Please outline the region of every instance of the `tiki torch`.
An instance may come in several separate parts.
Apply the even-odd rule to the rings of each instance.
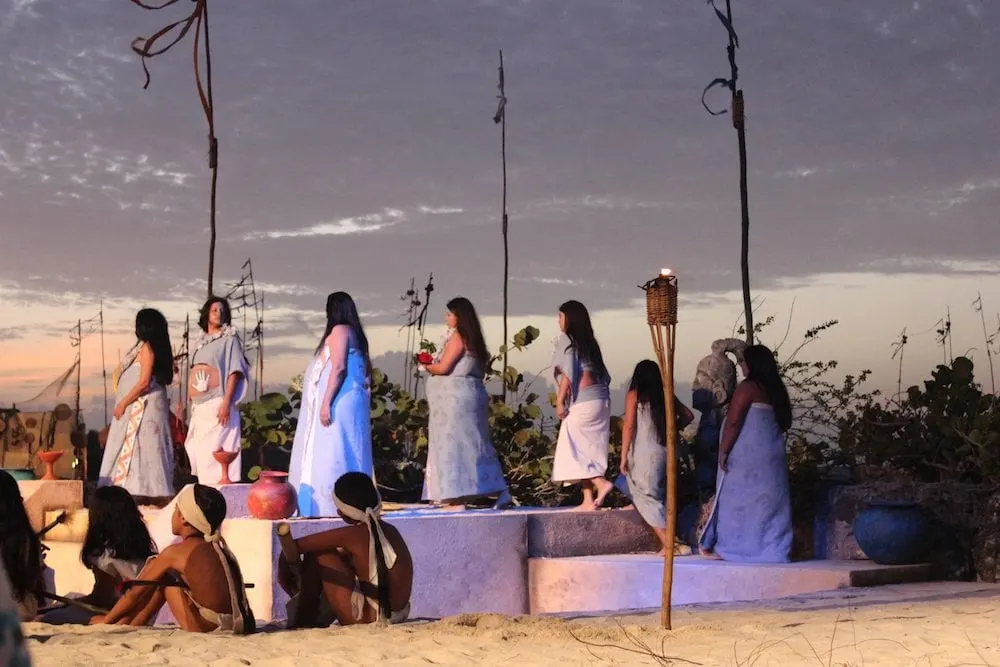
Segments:
[[[666,418],[666,533],[661,605],[661,623],[665,629],[671,629],[671,600],[677,513],[677,441],[676,414],[674,396],[674,358],[678,287],[677,277],[668,269],[661,269],[660,274],[641,287],[646,293],[647,320],[663,383]]]

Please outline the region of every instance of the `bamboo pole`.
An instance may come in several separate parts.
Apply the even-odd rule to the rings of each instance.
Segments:
[[[674,399],[674,356],[677,315],[677,279],[669,269],[663,269],[659,276],[642,286],[647,296],[647,317],[654,349],[660,369],[664,392],[666,419],[666,507],[666,520],[663,577],[661,595],[661,626],[666,629],[672,629],[671,612],[674,557],[674,546],[676,538],[677,502],[677,447],[676,409]]]

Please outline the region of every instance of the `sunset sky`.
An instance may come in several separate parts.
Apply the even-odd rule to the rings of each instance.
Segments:
[[[559,303],[575,297],[589,306],[616,385],[626,382],[635,362],[652,354],[638,285],[667,265],[680,275],[681,303],[676,373],[685,402],[696,363],[714,339],[730,335],[740,314],[738,177],[735,134],[728,116],[711,117],[698,101],[705,84],[728,73],[725,31],[702,0],[403,0],[366,2],[211,0],[211,35],[220,165],[217,282],[233,282],[249,257],[266,300],[267,384],[282,384],[304,368],[322,330],[325,295],[342,288],[356,297],[377,356],[403,349],[401,293],[435,273],[430,339],[440,338],[444,301],[462,293],[482,312],[491,348],[501,343],[500,130],[494,123],[498,48],[506,53],[512,330],[531,323],[541,328],[541,341],[510,361],[527,372],[545,368]],[[875,386],[895,391],[898,368],[891,346],[905,327],[910,336],[903,367],[904,384],[920,381],[943,356],[934,332],[950,307],[956,354],[970,354],[989,390],[982,323],[972,304],[981,292],[989,334],[1000,326],[1000,225],[1000,77],[989,56],[1000,37],[1000,8],[982,0],[778,0],[753,4],[733,0],[748,126],[752,280],[760,317],[777,316],[763,342],[780,342],[792,312],[787,351],[807,327],[832,318],[841,321],[807,355],[841,360],[844,373],[871,367]],[[150,89],[129,43],[185,16],[191,2],[148,12],[125,0],[0,0],[0,406],[27,400],[73,363],[68,331],[78,318],[93,317],[104,298],[108,366],[131,345],[134,311],[147,304],[165,311],[178,344],[183,321],[205,298],[209,177],[205,122],[194,86],[190,35],[169,53],[152,60]],[[84,341],[83,383],[89,424],[100,422],[100,340]],[[708,95],[713,107],[727,105],[718,89]],[[399,354],[380,361],[398,374]]]

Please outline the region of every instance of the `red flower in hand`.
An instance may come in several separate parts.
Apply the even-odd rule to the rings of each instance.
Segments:
[[[433,363],[433,356],[428,352],[424,351],[417,355],[417,360],[419,364],[423,365],[427,365]]]

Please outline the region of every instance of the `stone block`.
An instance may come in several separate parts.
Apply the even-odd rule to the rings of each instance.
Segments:
[[[47,511],[54,510],[68,510],[80,508],[83,504],[83,482],[78,480],[20,480],[18,485],[31,526],[38,533],[45,525],[45,516]]]
[[[656,552],[659,548],[657,541],[636,510],[614,510],[583,512],[573,512],[563,508],[553,509],[532,509],[526,512],[528,519],[528,553],[531,558],[545,557],[553,558],[608,554],[625,554],[645,552]]]

